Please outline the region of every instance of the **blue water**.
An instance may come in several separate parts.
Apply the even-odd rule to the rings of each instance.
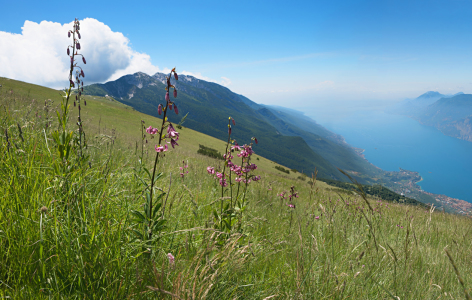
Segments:
[[[350,145],[364,149],[365,158],[375,165],[387,171],[398,171],[399,167],[409,170],[419,172],[423,179],[419,184],[423,190],[433,193],[442,194],[467,201],[472,203],[472,143],[444,135],[438,130],[433,127],[422,125],[416,121],[407,117],[385,113],[381,111],[359,111],[334,121],[327,120],[317,121],[322,125],[334,132],[342,135]]]

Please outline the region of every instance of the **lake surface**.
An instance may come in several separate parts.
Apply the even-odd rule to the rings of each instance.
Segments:
[[[382,111],[357,111],[334,120],[328,120],[326,116],[317,118],[316,113],[310,115],[319,123],[335,133],[341,134],[350,145],[364,149],[365,157],[373,164],[387,171],[397,171],[401,168],[419,172],[423,179],[419,184],[425,191],[438,194],[442,194],[467,201],[472,203],[472,143],[444,135],[438,130],[432,127],[423,125],[414,120],[404,116],[389,114]]]

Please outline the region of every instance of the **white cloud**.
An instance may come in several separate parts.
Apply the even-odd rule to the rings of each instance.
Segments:
[[[221,79],[220,81],[212,79],[208,77],[204,76],[199,72],[193,72],[185,71],[185,70],[178,74],[180,74],[192,76],[196,78],[210,82],[213,82],[222,85],[226,87],[230,85],[232,83],[230,79],[226,77],[221,77]]]
[[[225,77],[220,77],[222,78],[221,85],[225,86],[226,87],[230,85],[231,85],[231,80],[229,78]]]
[[[72,23],[64,24],[46,21],[38,23],[25,21],[21,34],[16,34],[0,31],[0,76],[29,82],[56,88],[61,88],[68,85],[69,59],[66,53],[67,46],[71,44],[72,38],[67,38],[67,33],[72,27]],[[95,19],[87,18],[80,22],[82,39],[80,41],[83,50],[79,50],[87,60],[86,66],[79,60],[79,64],[85,72],[85,83],[105,82],[109,80],[114,80],[124,75],[140,71],[151,75],[159,71],[158,67],[152,64],[148,54],[136,52],[131,48],[129,39],[119,32],[113,32],[110,27]]]

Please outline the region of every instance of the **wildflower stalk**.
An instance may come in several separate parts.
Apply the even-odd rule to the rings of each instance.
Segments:
[[[229,159],[230,155],[230,153],[228,153],[228,148],[230,143],[231,129],[231,117],[229,117],[228,124],[228,139],[225,151],[225,162],[223,168],[223,173],[222,171],[223,176],[221,179],[223,184],[221,184],[222,188],[221,195],[222,200],[224,196],[224,191],[225,185],[224,187],[225,175],[225,169]],[[222,215],[223,211],[223,199],[220,203],[220,215]],[[220,228],[222,228],[222,226],[223,218],[220,218]],[[232,197],[231,199],[231,204],[232,202]]]
[[[86,63],[85,59],[82,54],[78,54],[77,50],[80,50],[80,44],[76,36],[80,37],[80,23],[76,18],[73,25],[73,30],[69,30],[68,37],[70,38],[72,33],[73,43],[67,47],[67,54],[70,58],[69,83],[69,88],[65,91],[65,95],[61,101],[61,112],[57,111],[57,115],[59,126],[62,127],[61,133],[57,130],[51,134],[56,143],[61,165],[55,163],[56,173],[63,173],[68,172],[68,168],[70,155],[74,149],[73,144],[73,132],[67,132],[66,128],[69,114],[69,101],[72,89],[75,85],[73,78],[73,71],[76,69],[80,69],[76,76],[77,84],[83,83],[79,78],[84,76],[84,72],[75,62],[76,56],[80,55],[84,64]],[[82,142],[81,138],[82,132],[82,123],[80,119],[80,102],[79,104],[79,120],[78,124],[79,128],[79,142],[80,152],[78,156],[82,159]],[[78,90],[77,100],[82,92]],[[72,53],[70,53],[70,49],[72,49]]]
[[[141,160],[143,159],[144,155],[144,128],[145,128],[144,124],[144,120],[141,120]]]
[[[153,191],[155,179],[156,170],[160,152],[157,152],[156,154],[151,181],[150,194],[149,217],[149,239],[153,238],[152,237],[152,222],[153,200]],[[163,139],[164,134],[163,130],[164,130],[167,117],[166,118],[169,107],[170,101],[167,99],[166,104],[163,110],[163,116],[161,126],[159,133],[159,139],[158,143],[159,148]],[[166,90],[168,94],[172,86],[170,83],[170,79],[173,73],[175,74],[175,68],[171,70],[167,82]],[[167,93],[165,97],[167,98]],[[173,94],[176,96],[176,93]]]

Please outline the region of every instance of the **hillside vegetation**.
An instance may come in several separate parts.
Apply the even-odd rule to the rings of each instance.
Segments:
[[[66,176],[58,174],[54,167],[59,163],[52,134],[59,124],[52,118],[61,100],[57,91],[0,77],[0,134],[1,138],[0,185],[0,296],[15,299],[326,299],[457,299],[470,293],[472,278],[471,247],[472,235],[470,219],[416,206],[395,203],[370,196],[365,197],[312,179],[308,180],[296,172],[284,173],[275,169],[276,164],[258,155],[257,144],[252,161],[259,167],[254,171],[262,180],[249,183],[244,210],[233,212],[237,221],[230,231],[219,223],[228,216],[219,213],[220,207],[229,203],[230,189],[225,187],[223,197],[217,180],[207,172],[207,166],[222,169],[224,161],[197,154],[200,145],[225,153],[225,142],[185,128],[179,129],[179,146],[166,152],[157,166],[162,175],[155,183],[161,226],[151,240],[143,241],[135,236],[142,228],[133,211],[142,211],[146,201],[142,182],[148,181],[147,171],[152,169],[155,140],[141,135],[141,119],[148,125],[157,126],[161,120],[138,112],[118,102],[99,97],[87,97],[87,106],[82,106],[83,126],[88,142],[83,163],[75,147]],[[72,107],[68,128],[77,135],[76,117],[77,109]],[[233,132],[243,125],[236,120]]]

